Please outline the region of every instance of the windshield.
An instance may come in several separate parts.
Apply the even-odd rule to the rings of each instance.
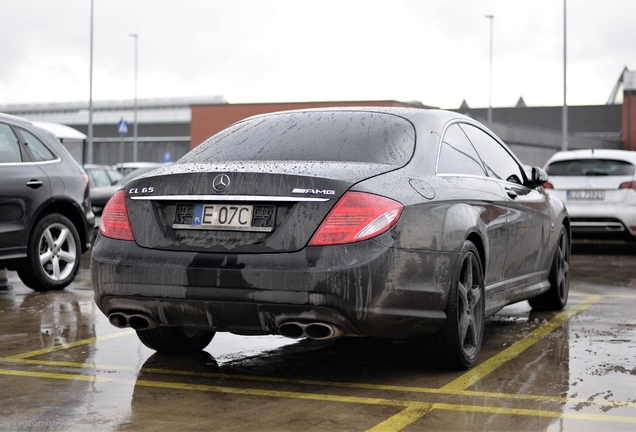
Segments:
[[[635,170],[635,166],[628,162],[620,160],[600,159],[582,159],[576,160],[559,161],[551,163],[546,169],[549,176],[627,176],[634,175]]]
[[[415,132],[411,123],[400,117],[383,113],[351,111],[310,111],[278,114],[255,118],[235,124],[213,136],[182,158],[178,163],[191,163],[227,161],[311,161],[368,162],[372,163],[404,165],[408,162],[414,150]]]

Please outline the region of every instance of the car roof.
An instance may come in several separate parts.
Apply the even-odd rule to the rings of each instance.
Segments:
[[[344,112],[349,111],[382,113],[400,116],[408,119],[417,116],[423,115],[437,118],[441,120],[446,121],[453,119],[458,118],[474,122],[475,120],[467,116],[453,111],[438,109],[410,107],[364,106],[329,106],[317,108],[307,108],[291,110],[286,110],[254,115],[240,121],[250,120],[263,117],[285,114],[320,112]]]
[[[118,167],[144,167],[156,165],[160,165],[163,163],[159,162],[124,162],[122,163],[118,163],[113,166]]]
[[[32,122],[24,118],[4,113],[0,113],[0,119],[2,120],[9,121],[17,123],[32,125]]]
[[[108,165],[100,164],[84,164],[83,167],[86,168],[101,169],[105,169],[114,170],[112,166]]]
[[[546,164],[546,166],[553,162],[570,160],[591,159],[611,159],[627,161],[636,165],[636,152],[632,151],[611,149],[585,149],[583,150],[562,151],[556,153],[550,158]]]

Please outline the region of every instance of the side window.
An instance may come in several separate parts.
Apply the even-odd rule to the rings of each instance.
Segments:
[[[518,164],[505,148],[489,135],[476,127],[466,124],[462,124],[461,127],[473,144],[483,163],[488,176],[502,180],[520,184],[523,184],[524,177]]]
[[[480,160],[475,150],[466,136],[462,131],[457,124],[453,124],[447,129],[442,141],[438,163],[437,173],[453,173],[486,176]]]
[[[28,148],[33,156],[34,161],[41,161],[52,160],[57,159],[46,146],[37,138],[32,134],[26,130],[20,128],[20,133],[25,141],[25,143]]]
[[[5,124],[0,123],[0,163],[14,163],[22,161],[20,146],[17,138],[9,126]]]

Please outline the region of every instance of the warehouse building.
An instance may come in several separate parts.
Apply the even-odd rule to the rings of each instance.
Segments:
[[[354,101],[230,104],[222,96],[152,99],[139,99],[137,108],[138,128],[138,161],[174,161],[215,133],[235,122],[253,115],[292,109],[355,106],[379,106],[433,108],[420,102],[378,101]],[[605,148],[636,150],[636,73],[625,69],[605,105],[568,106],[568,149]],[[562,119],[562,107],[528,107],[520,97],[516,107],[492,108],[492,123],[487,125],[512,148],[522,161],[532,165],[542,165],[555,152],[561,149],[562,141],[561,123]],[[114,164],[120,162],[133,160],[132,120],[134,116],[134,100],[128,100],[93,102],[93,163]],[[0,105],[0,112],[21,116],[33,121],[64,124],[87,134],[88,128],[88,103],[69,103]],[[471,108],[464,102],[456,111],[470,116],[487,124],[487,108]],[[128,134],[122,135],[117,125],[123,119],[129,122]],[[73,155],[86,163],[86,142],[83,151],[74,150]]]

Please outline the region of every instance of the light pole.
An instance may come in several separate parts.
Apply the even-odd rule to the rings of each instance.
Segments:
[[[84,159],[88,163],[93,163],[93,123],[92,116],[93,112],[92,99],[93,77],[93,7],[95,1],[91,0],[90,17],[90,38],[89,81],[89,107],[88,111],[89,115],[88,126],[88,138],[87,153],[88,153]]]
[[[563,97],[562,120],[562,151],[568,151],[568,111],[566,95],[567,72],[566,61],[567,46],[566,31],[566,0],[563,0],[563,7],[564,8],[563,15]]]
[[[490,67],[489,76],[489,100],[487,120],[490,125],[492,122],[492,76],[493,54],[493,27],[494,15],[486,15],[484,16],[490,20],[490,42],[489,63]]]
[[[134,38],[135,42],[135,50],[134,73],[134,112],[133,135],[133,162],[137,162],[137,141],[138,135],[137,106],[137,93],[138,71],[138,34],[129,34],[129,36]]]

